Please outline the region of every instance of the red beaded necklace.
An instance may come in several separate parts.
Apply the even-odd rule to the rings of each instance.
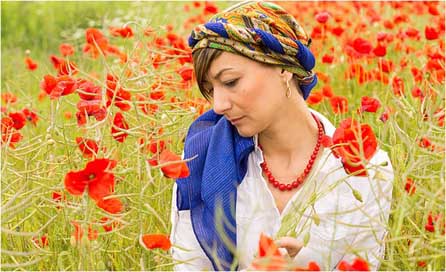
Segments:
[[[317,124],[318,128],[318,138],[317,143],[303,173],[293,182],[291,184],[287,184],[281,183],[274,178],[270,170],[269,171],[264,155],[263,158],[264,162],[261,163],[261,167],[266,176],[271,184],[275,187],[282,191],[289,191],[293,189],[298,188],[303,182],[310,172],[313,166],[315,160],[319,151],[321,144],[322,137],[324,132],[321,124],[317,117],[312,113],[311,113]],[[259,143],[259,148],[263,151],[262,147]]]

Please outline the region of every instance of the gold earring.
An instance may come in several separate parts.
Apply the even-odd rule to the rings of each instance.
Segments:
[[[291,90],[289,82],[289,81],[290,80],[286,81],[287,89],[286,96],[288,99],[291,95]]]

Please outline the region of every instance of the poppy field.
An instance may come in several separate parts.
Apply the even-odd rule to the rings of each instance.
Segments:
[[[213,106],[201,96],[196,84],[188,38],[192,29],[233,2],[2,2],[1,133],[1,264],[2,270],[171,270],[175,262],[168,250],[176,245],[169,240],[172,190],[175,179],[189,175],[189,168],[181,156],[188,127],[197,117]],[[327,117],[340,130],[361,131],[362,137],[350,139],[325,138],[323,143],[343,161],[346,172],[355,175],[368,175],[361,162],[374,154],[355,154],[355,148],[335,148],[338,142],[378,147],[388,153],[394,170],[393,198],[387,230],[385,255],[379,270],[445,270],[445,126],[445,3],[432,1],[416,2],[320,2],[277,2],[294,16],[312,38],[311,49],[316,58],[315,72],[320,80],[307,100],[307,104]],[[356,270],[355,264],[343,263],[339,270]],[[367,263],[359,260],[362,269],[367,269]]]

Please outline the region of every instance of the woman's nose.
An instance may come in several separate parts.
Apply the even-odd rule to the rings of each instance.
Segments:
[[[228,96],[224,94],[224,91],[226,90],[220,90],[214,89],[213,98],[213,109],[216,114],[222,115],[228,110],[231,108],[231,102]]]

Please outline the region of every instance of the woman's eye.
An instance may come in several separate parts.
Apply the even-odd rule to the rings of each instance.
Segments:
[[[235,80],[228,81],[223,84],[226,86],[231,87],[235,86],[238,80],[239,79],[235,79]]]

